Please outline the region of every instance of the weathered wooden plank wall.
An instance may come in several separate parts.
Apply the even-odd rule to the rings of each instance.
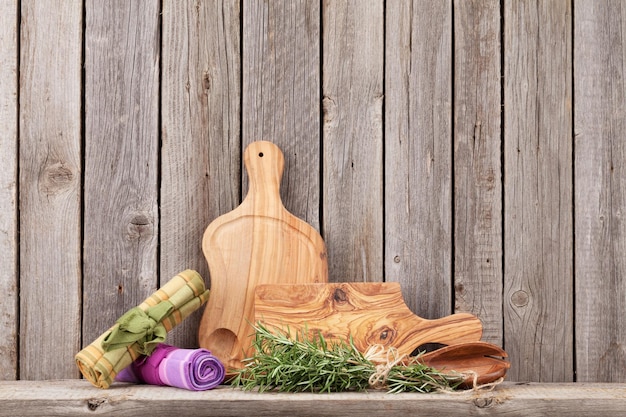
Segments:
[[[321,193],[319,168],[321,155],[320,138],[320,1],[300,0],[296,1],[286,0],[270,1],[252,0],[242,2],[242,147],[242,151],[251,141],[270,140],[278,145],[284,153],[286,161],[283,176],[281,195],[285,205],[293,214],[303,219],[319,230]],[[247,193],[247,175],[243,173],[243,193]]]
[[[19,282],[20,310],[14,321],[19,321],[19,377],[25,379],[50,378],[79,375],[68,366],[73,360],[73,351],[81,347],[81,165],[81,72],[82,6],[80,1],[69,2],[61,0],[47,2],[33,1],[21,1],[19,105]]]
[[[17,102],[18,94],[18,19],[19,11],[17,5],[11,2],[0,2],[0,60],[0,157],[2,161],[2,168],[0,172],[0,219],[0,293],[2,297],[0,316],[0,349],[0,380],[14,380],[17,376],[17,315],[18,309],[17,238],[17,154],[18,110]]]
[[[385,105],[385,252],[386,261],[385,277],[388,281],[400,281],[408,305],[421,317],[437,317],[449,314],[451,310],[452,260],[452,97],[452,6],[450,2],[406,1],[387,3],[385,94],[387,98]]]
[[[626,104],[626,0],[384,1],[139,0],[131,2],[0,0],[0,153],[4,161],[0,181],[0,290],[3,294],[0,324],[0,379],[76,378],[72,355],[173,274],[185,268],[197,269],[211,282],[199,242],[208,222],[237,206],[248,187],[240,156],[248,143],[262,139],[274,141],[284,150],[286,163],[281,192],[287,209],[319,229],[327,243],[332,281],[399,281],[408,306],[421,317],[433,318],[464,310],[478,315],[485,325],[484,339],[504,346],[511,356],[510,380],[561,381],[626,381],[625,258],[626,232],[623,225]],[[195,346],[198,314],[173,332],[171,342],[183,346]]]
[[[596,2],[576,1],[574,5],[574,72],[575,154],[574,165],[576,233],[575,247],[576,367],[578,380],[591,381],[597,380],[626,381],[626,326],[624,320],[626,311],[626,225],[623,220],[626,201],[626,61],[626,1]]]
[[[159,4],[157,0],[139,2],[87,0],[85,4],[86,17],[85,34],[85,110],[83,260],[83,344],[88,344],[119,317],[118,312],[134,307],[158,287],[157,277],[158,207],[159,138],[158,134],[160,41],[159,36]]]
[[[505,1],[504,27],[504,191],[504,339],[511,354],[516,377],[523,380],[534,379],[542,381],[567,381],[573,379],[573,291],[572,146],[572,95],[571,6],[569,1]]]
[[[454,17],[454,187],[454,283],[455,311],[470,311],[480,315],[484,328],[483,339],[501,345],[503,341],[502,292],[502,216],[501,131],[502,125],[501,102],[501,8],[499,2],[467,1],[460,0],[455,2]]]
[[[335,236],[327,241],[330,280],[337,281],[381,281],[383,277],[383,120],[382,116],[384,55],[384,12],[383,3],[375,0],[360,1],[352,0],[343,2],[325,2],[323,9],[323,153],[323,191],[323,213],[322,236]]]
[[[161,133],[162,146],[161,157],[160,233],[160,275],[162,281],[187,268],[195,269],[204,277],[209,278],[208,268],[199,243],[206,227],[211,220],[233,209],[239,204],[241,192],[241,102],[240,4],[238,0],[220,2],[203,2],[196,5],[189,1],[163,1],[162,24]],[[200,316],[199,311],[187,319],[172,332],[170,342],[180,346],[195,346]]]

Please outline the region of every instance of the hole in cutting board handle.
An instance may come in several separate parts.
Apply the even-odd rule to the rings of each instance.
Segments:
[[[425,343],[415,348],[410,355],[411,356],[417,356],[420,352],[427,353],[434,351],[447,346],[447,345],[439,343]]]
[[[257,155],[260,157],[263,157],[264,156],[263,152],[261,152]]]

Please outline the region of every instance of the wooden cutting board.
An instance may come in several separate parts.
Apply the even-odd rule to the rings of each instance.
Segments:
[[[372,345],[380,344],[386,348],[395,347],[400,355],[409,355],[418,347],[427,343],[438,343],[448,345],[465,342],[479,341],[482,334],[482,324],[476,316],[466,313],[460,313],[433,320],[423,319],[414,314],[404,302],[399,283],[334,283],[328,284],[278,285],[262,285],[257,287],[255,294],[255,322],[260,321],[272,331],[277,329],[292,336],[301,335],[304,330],[308,338],[321,333],[327,341],[348,340],[352,337],[356,348],[363,353]]]
[[[328,281],[328,269],[325,244],[317,231],[307,223],[288,212],[281,201],[279,190],[284,164],[283,154],[277,146],[269,142],[261,141],[251,143],[244,152],[244,161],[249,177],[249,191],[243,202],[234,210],[217,218],[207,228],[202,241],[203,251],[209,265],[211,294],[199,325],[199,345],[209,350],[221,360],[228,369],[240,369],[242,359],[250,354],[253,329],[250,324],[254,322],[254,289],[259,284],[294,283],[323,283]]]

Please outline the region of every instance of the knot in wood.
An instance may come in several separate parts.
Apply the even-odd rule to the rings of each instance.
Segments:
[[[348,302],[348,297],[346,293],[343,289],[340,288],[336,288],[333,294],[333,299],[336,303],[340,304],[344,304]]]
[[[384,326],[383,328],[378,331],[379,337],[379,343],[384,344],[388,344],[392,342],[395,338],[396,334],[395,330],[387,326]]]
[[[479,408],[488,408],[492,406],[493,400],[492,398],[475,398],[473,402],[476,407]]]
[[[208,72],[204,72],[202,79],[202,86],[204,90],[210,90],[211,88],[212,83],[211,80],[211,76],[209,72],[207,71]]]
[[[68,188],[73,183],[74,177],[72,170],[67,167],[63,162],[56,162],[45,166],[40,175],[39,180],[39,188],[42,193],[49,196],[57,194]]]
[[[337,109],[337,105],[335,101],[332,97],[328,96],[324,96],[322,102],[323,119],[324,123],[329,124],[336,124]]]
[[[367,338],[366,341],[369,345],[373,345],[392,346],[396,338],[397,332],[394,328],[384,325],[374,330]]]
[[[529,302],[529,296],[527,292],[522,290],[519,290],[512,294],[511,298],[511,302],[517,307],[522,307],[526,306]]]
[[[130,216],[127,226],[127,235],[128,239],[133,240],[138,240],[143,238],[153,236],[153,231],[152,222],[149,216],[142,212],[136,212]]]
[[[87,401],[87,406],[90,411],[94,411],[98,409],[100,406],[106,402],[106,399],[102,398],[92,398]]]

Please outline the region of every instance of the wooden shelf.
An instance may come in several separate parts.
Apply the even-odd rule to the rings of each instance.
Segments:
[[[410,415],[449,416],[497,415],[518,416],[612,416],[623,415],[626,408],[626,384],[588,383],[522,383],[506,382],[489,392],[475,392],[420,394],[388,394],[377,391],[324,394],[305,393],[291,394],[245,392],[228,387],[202,392],[193,392],[175,388],[122,384],[115,384],[108,390],[96,389],[85,380],[59,380],[55,381],[0,381],[0,416],[43,416],[109,415],[190,416],[336,416],[340,415],[361,416],[381,415],[406,417]]]

